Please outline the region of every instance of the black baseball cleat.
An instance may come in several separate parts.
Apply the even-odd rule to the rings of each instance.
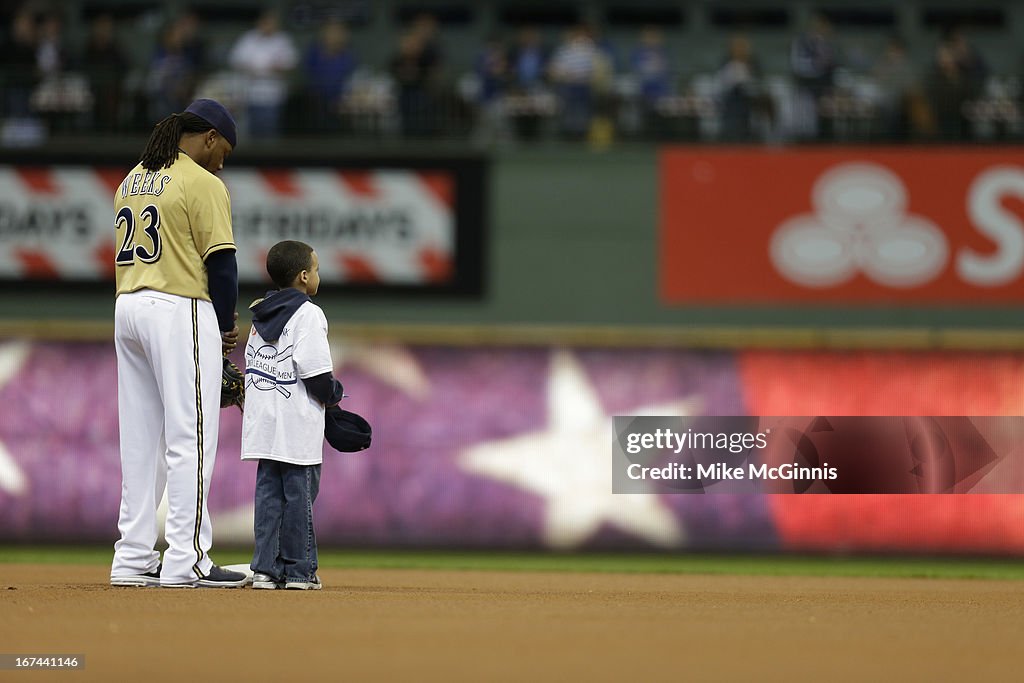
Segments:
[[[160,574],[162,565],[158,565],[156,570],[142,574],[112,577],[110,579],[110,585],[120,587],[159,587],[160,583]]]
[[[195,582],[195,586],[210,588],[237,588],[245,586],[249,581],[249,577],[245,574],[224,569],[214,564],[206,576]]]

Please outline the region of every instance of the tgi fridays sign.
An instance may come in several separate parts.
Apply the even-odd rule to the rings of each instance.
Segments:
[[[225,168],[220,176],[230,190],[240,282],[252,284],[268,282],[264,264],[267,250],[279,240],[294,239],[310,243],[319,253],[322,280],[328,284],[430,285],[448,283],[454,275],[456,178],[450,171],[388,169],[353,170],[313,167],[269,168]],[[115,258],[113,196],[129,169],[105,167],[1,165],[0,170],[0,278],[10,280],[32,279],[81,281],[113,279]]]

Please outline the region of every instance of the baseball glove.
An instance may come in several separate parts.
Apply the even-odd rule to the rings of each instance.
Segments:
[[[243,374],[237,366],[225,357],[223,361],[220,407],[224,408],[235,404],[240,410],[244,410],[245,390],[245,379]]]

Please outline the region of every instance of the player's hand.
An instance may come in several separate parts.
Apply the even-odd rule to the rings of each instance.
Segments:
[[[239,330],[237,323],[231,331],[222,332],[222,351],[225,356],[232,351],[237,345]],[[237,321],[238,317],[238,313],[234,312],[234,320]]]

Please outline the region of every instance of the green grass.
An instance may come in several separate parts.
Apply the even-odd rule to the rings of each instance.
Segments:
[[[505,552],[346,550],[321,550],[320,566],[324,568],[357,569],[403,569],[505,571],[596,572],[676,574],[724,574],[731,575],[944,578],[1024,580],[1024,561],[1008,559],[893,557],[850,557],[771,555],[661,554],[572,554]],[[0,563],[108,564],[113,550],[104,547],[22,546],[0,546]],[[220,564],[248,563],[250,556],[246,551],[225,549],[214,551],[213,558]]]

